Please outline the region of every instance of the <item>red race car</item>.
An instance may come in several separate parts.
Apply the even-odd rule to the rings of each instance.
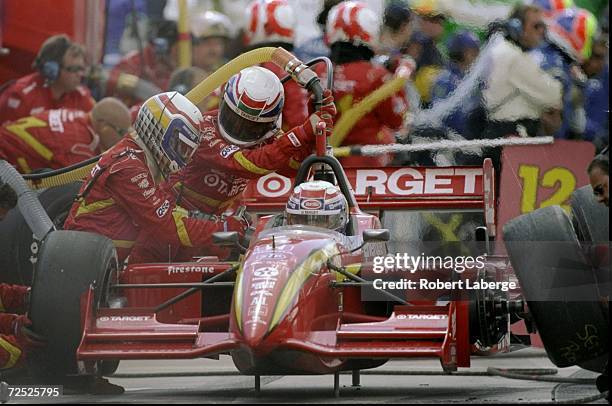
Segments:
[[[241,248],[243,253],[237,262],[220,262],[217,258],[203,257],[188,263],[139,264],[120,269],[111,240],[94,234],[70,231],[52,231],[45,239],[38,257],[29,313],[35,332],[48,338],[48,347],[28,356],[36,374],[51,378],[68,374],[112,374],[121,359],[169,359],[212,358],[229,353],[240,372],[254,376],[258,388],[260,375],[297,374],[335,374],[335,393],[339,393],[338,373],[350,370],[357,381],[360,370],[380,366],[391,358],[438,357],[445,371],[470,366],[470,354],[511,351],[511,323],[525,319],[531,328],[533,319],[547,329],[541,336],[552,360],[559,366],[594,363],[593,369],[602,370],[602,359],[608,355],[608,326],[599,302],[564,303],[531,301],[509,283],[517,282],[506,254],[491,245],[495,235],[495,202],[492,165],[487,159],[482,167],[352,169],[346,173],[334,157],[313,155],[304,162],[294,182],[273,173],[252,184],[244,193],[243,204],[259,219],[249,247],[241,247],[236,233],[216,233],[216,242]],[[373,264],[388,253],[397,254],[414,242],[436,240],[455,241],[460,247],[469,240],[481,240],[487,257],[483,269],[452,273],[454,282],[489,283],[492,288],[476,289],[470,294],[445,287],[429,290],[430,295],[377,289]],[[334,180],[348,201],[350,220],[344,233],[307,226],[284,226],[282,211],[292,188],[314,177]],[[551,207],[530,214],[554,218],[542,221],[544,234],[568,219]],[[509,248],[510,256],[525,272],[517,272],[520,283],[529,283],[531,265],[519,249]],[[589,345],[569,350],[560,341],[582,333],[586,322]],[[525,229],[520,218],[506,226],[506,240],[529,238],[519,236]],[[543,316],[551,311],[571,317],[562,325]],[[526,303],[538,311],[529,313]]]

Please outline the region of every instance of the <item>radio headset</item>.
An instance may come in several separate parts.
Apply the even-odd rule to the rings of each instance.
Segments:
[[[43,45],[33,64],[33,68],[38,70],[45,80],[45,86],[48,86],[58,80],[61,70],[63,57],[70,47],[71,47],[72,43],[66,35],[58,35],[47,40]]]

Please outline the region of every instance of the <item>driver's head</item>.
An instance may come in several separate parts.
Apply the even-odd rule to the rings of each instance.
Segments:
[[[311,181],[299,185],[294,190],[287,203],[286,209],[287,225],[306,225],[320,227],[342,232],[346,226],[348,219],[348,212],[346,199],[339,189],[339,188],[328,182],[324,181]]]
[[[158,167],[164,176],[177,171],[188,163],[200,142],[201,123],[203,119],[202,114],[196,106],[184,96],[177,92],[166,92],[151,97],[143,104],[138,113],[134,126],[136,133],[151,153]]]
[[[281,114],[284,104],[284,89],[278,77],[270,70],[260,67],[250,67],[231,77],[225,87],[218,114],[220,134],[229,142],[238,146],[247,147],[260,143],[277,133],[281,127]]]

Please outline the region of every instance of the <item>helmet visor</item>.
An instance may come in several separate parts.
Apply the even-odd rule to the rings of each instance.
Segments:
[[[297,214],[287,213],[287,225],[305,225],[324,228],[339,231],[344,224],[343,214],[341,213],[330,215],[312,214]]]
[[[172,161],[175,161],[179,167],[185,166],[190,160],[198,146],[200,137],[198,133],[188,125],[182,119],[173,119],[166,130],[162,144],[162,148],[167,157]]]
[[[277,122],[255,122],[242,117],[231,109],[227,103],[222,99],[220,104],[219,113],[219,124],[221,128],[230,139],[233,142],[240,145],[253,144],[266,139],[277,131]]]

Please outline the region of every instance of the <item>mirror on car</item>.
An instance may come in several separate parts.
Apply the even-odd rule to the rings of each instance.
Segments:
[[[239,236],[238,232],[234,231],[228,232],[216,232],[212,234],[212,240],[215,245],[224,246],[234,246],[238,245],[239,241]]]
[[[388,229],[369,229],[363,231],[363,239],[364,243],[371,242],[385,242],[389,241],[390,237],[390,233]]]

